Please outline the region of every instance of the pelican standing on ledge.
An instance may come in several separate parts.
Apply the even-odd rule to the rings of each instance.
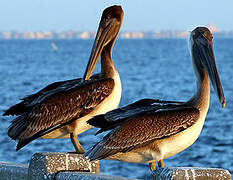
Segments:
[[[209,78],[211,79],[215,91],[223,108],[225,107],[225,100],[221,84],[215,62],[212,45],[212,35],[208,29],[204,27],[197,27],[191,34],[190,41],[193,66],[197,80],[197,90],[193,97],[186,102],[182,102],[162,101],[150,99],[143,99],[138,101],[133,104],[114,110],[102,115],[97,116],[88,121],[89,124],[101,128],[98,133],[112,129],[103,139],[91,148],[85,155],[91,160],[102,159],[106,158],[107,159],[124,161],[138,163],[150,163],[150,169],[155,170],[155,162],[158,162],[159,167],[164,167],[163,160],[180,152],[187,148],[194,143],[200,134],[204,123],[209,106],[210,93]]]
[[[120,29],[123,18],[123,9],[119,6],[112,6],[105,9],[103,12],[99,27],[92,50],[90,57],[83,79],[76,79],[67,81],[57,82],[49,85],[40,91],[23,99],[23,101],[13,106],[6,111],[3,115],[18,115],[12,122],[8,130],[8,136],[18,141],[18,144],[16,150],[18,150],[32,141],[38,138],[66,138],[70,137],[75,148],[78,153],[85,153],[76,136],[92,127],[92,126],[86,123],[86,121],[96,115],[105,113],[118,107],[120,100],[122,91],[120,77],[116,69],[112,60],[112,49]],[[90,77],[96,65],[101,54],[101,73]]]

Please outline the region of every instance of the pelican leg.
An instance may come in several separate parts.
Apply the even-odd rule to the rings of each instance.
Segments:
[[[158,161],[158,165],[160,168],[164,168],[165,166],[163,159]]]
[[[74,133],[70,133],[70,135],[71,141],[75,149],[78,154],[84,154],[85,152],[78,140],[78,138]]]
[[[151,172],[152,170],[153,172],[156,168],[156,162],[154,161],[155,162],[150,162],[149,164]]]

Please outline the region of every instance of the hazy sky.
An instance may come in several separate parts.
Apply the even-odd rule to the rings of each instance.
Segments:
[[[0,31],[7,31],[11,30],[26,31],[69,30],[86,30],[95,31],[97,28],[101,14],[104,8],[114,4],[122,5],[125,15],[122,29],[123,31],[144,30],[190,30],[199,25],[205,25],[212,21],[220,30],[233,30],[233,0],[114,0],[116,1],[110,0],[0,0]]]

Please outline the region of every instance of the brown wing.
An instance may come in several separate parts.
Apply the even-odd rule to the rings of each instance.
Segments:
[[[109,78],[107,79],[95,80],[91,80],[80,84],[67,90],[53,94],[45,99],[40,103],[35,105],[31,111],[23,114],[19,116],[13,121],[8,130],[8,135],[13,139],[17,139],[20,145],[22,140],[24,145],[25,141],[28,143],[35,139],[64,125],[68,124],[81,117],[84,116],[91,111],[107,97],[111,94],[114,86],[114,81]]]
[[[8,109],[4,112],[3,116],[10,115],[19,115],[29,111],[31,111],[35,104],[41,101],[47,97],[47,96],[51,96],[51,95],[72,87],[82,82],[82,78],[77,78],[75,79],[74,79],[63,81],[54,82],[54,83],[48,85],[39,91],[33,94],[27,96],[23,98],[21,102],[14,105]],[[92,81],[93,80],[98,78],[99,74],[96,74],[91,77]]]
[[[198,120],[199,116],[199,110],[193,107],[180,107],[178,108],[158,110],[152,114],[152,112],[137,116],[129,119],[113,130],[103,138],[103,140],[96,144],[86,155],[91,160],[98,159],[102,159],[119,152],[126,152],[136,148],[141,147],[157,139],[161,139],[172,135],[180,132],[191,126]]]
[[[183,102],[171,101],[167,101],[155,99],[150,99],[146,98],[148,99],[142,99],[137,101],[133,103],[117,109],[107,112],[107,113],[96,116],[86,122],[89,124],[96,127],[101,128],[96,134],[113,129],[126,120],[138,116],[138,115],[150,112],[150,111],[155,112],[156,110],[168,107],[171,109],[171,107],[173,107],[182,106]]]

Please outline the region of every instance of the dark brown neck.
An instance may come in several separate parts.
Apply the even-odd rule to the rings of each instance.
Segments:
[[[113,45],[115,40],[111,40],[113,41],[111,42],[103,48],[103,50],[101,54],[101,75],[105,77],[110,77],[110,78],[114,76],[114,71],[115,73],[116,69],[112,60],[112,51]]]
[[[207,113],[209,106],[210,92],[210,88],[209,77],[206,69],[203,69],[203,70],[199,77],[197,77],[197,90],[193,97],[188,101],[188,104],[190,104],[200,110],[201,113]]]

